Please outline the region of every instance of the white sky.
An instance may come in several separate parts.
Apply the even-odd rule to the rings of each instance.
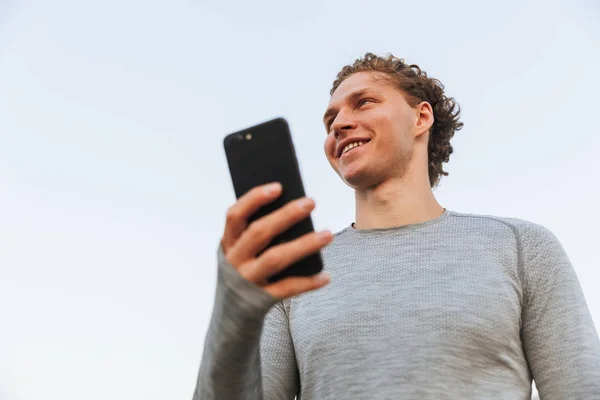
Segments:
[[[412,2],[306,1],[289,4],[279,1],[226,2],[182,1],[0,1],[0,363],[0,398],[13,400],[52,399],[191,399],[212,306],[216,272],[215,255],[226,209],[234,200],[221,141],[227,133],[281,115],[290,121],[307,191],[318,203],[313,218],[317,228],[341,229],[353,221],[353,194],[330,169],[321,149],[325,134],[321,121],[331,84],[339,68],[367,52],[395,54],[417,64],[446,85],[447,92],[461,103],[465,127],[454,139],[455,151],[447,168],[450,173],[436,192],[442,205],[454,211],[520,217],[545,225],[559,237],[571,258],[598,328],[600,317],[598,230],[600,226],[600,189],[597,183],[599,130],[597,123],[600,61],[600,7],[596,1]]]

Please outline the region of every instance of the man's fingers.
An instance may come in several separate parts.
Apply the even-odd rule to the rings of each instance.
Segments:
[[[332,241],[333,235],[328,231],[323,231],[318,233],[312,232],[290,242],[278,245],[270,248],[258,257],[249,262],[242,265],[238,270],[241,275],[246,279],[259,285],[261,285],[266,282],[268,278],[283,270],[298,261],[309,255],[317,252]]]
[[[231,262],[235,262],[242,263],[256,256],[272,242],[273,238],[305,219],[308,218],[315,205],[311,199],[303,198],[288,203],[279,209],[253,222],[241,235],[236,242],[230,249],[228,256]]]
[[[324,271],[311,277],[289,277],[268,286],[264,287],[265,291],[280,300],[318,289],[326,285],[330,282],[330,277],[328,273]]]
[[[248,219],[263,206],[268,204],[275,200],[281,193],[282,187],[280,183],[277,182],[259,186],[252,189],[238,199],[236,203],[228,209],[226,216],[226,221],[224,233],[220,242],[224,252],[228,251],[242,234],[246,228]]]

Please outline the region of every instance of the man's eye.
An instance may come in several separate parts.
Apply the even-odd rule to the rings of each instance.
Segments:
[[[358,106],[361,106],[368,102],[372,102],[372,100],[367,98],[366,99],[362,99],[358,102]]]

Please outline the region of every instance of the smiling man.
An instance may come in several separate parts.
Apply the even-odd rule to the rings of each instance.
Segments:
[[[212,320],[208,332],[196,390],[195,399],[267,399],[271,400],[374,399],[529,399],[534,378],[542,400],[600,398],[600,342],[575,273],[564,250],[554,235],[542,226],[522,220],[448,211],[437,202],[432,190],[446,173],[442,168],[452,152],[451,137],[462,127],[456,102],[445,95],[443,86],[418,68],[392,56],[382,57],[370,54],[343,68],[332,86],[330,103],[324,117],[327,134],[323,150],[335,172],[355,191],[356,221],[332,237],[325,232],[275,247],[261,255],[257,237],[271,237],[310,213],[314,203],[292,204],[249,226],[245,223],[254,210],[276,197],[281,187],[257,188],[231,207],[219,251],[219,278]],[[289,278],[275,284],[265,285],[265,276],[322,247],[328,277]]]

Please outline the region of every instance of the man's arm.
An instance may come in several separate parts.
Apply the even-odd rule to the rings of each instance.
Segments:
[[[600,394],[600,341],[575,272],[562,246],[554,235],[546,228],[533,224],[526,224],[517,228],[519,245],[520,267],[522,272],[523,288],[522,337],[525,353],[541,400],[564,399],[586,399],[597,398]]]
[[[206,337],[200,369],[193,400],[293,400],[298,386],[295,359],[285,313],[282,304],[262,289],[242,277],[233,266],[228,263],[221,250],[219,250],[217,287],[212,317]]]

